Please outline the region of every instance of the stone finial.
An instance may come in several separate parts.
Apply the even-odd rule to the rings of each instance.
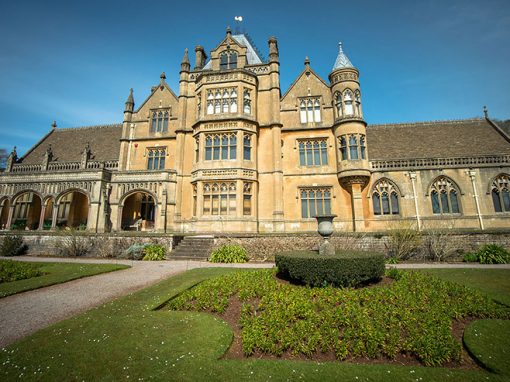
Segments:
[[[5,172],[9,172],[11,171],[13,166],[17,161],[18,157],[17,155],[16,146],[14,146],[13,150],[12,150],[7,159],[6,164]]]
[[[52,125],[52,130],[56,130],[57,126],[57,124],[55,120],[53,121],[51,127]]]
[[[190,63],[188,54],[188,50],[189,49],[185,48],[184,55],[181,64],[181,71],[189,71],[190,69]]]
[[[488,111],[487,107],[485,106],[483,106],[483,110],[484,116],[487,120],[489,118]]]
[[[50,144],[49,144],[47,149],[46,151],[46,155],[51,156],[53,155],[52,149],[52,145]]]
[[[227,26],[226,31],[226,33],[227,37],[231,37],[232,34],[230,26]]]
[[[11,155],[16,158],[17,158],[17,149],[16,151],[17,147],[15,146],[14,145],[12,152],[11,150]]]
[[[166,80],[166,76],[164,71],[163,71],[160,76],[161,81],[162,81]]]
[[[304,65],[307,67],[311,66],[310,65],[310,61],[308,56],[306,56],[304,61]]]
[[[48,168],[49,163],[53,160],[53,155],[52,148],[51,144],[49,144],[46,150],[43,160],[42,164],[42,168],[45,172]]]

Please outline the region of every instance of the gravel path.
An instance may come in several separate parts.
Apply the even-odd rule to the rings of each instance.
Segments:
[[[40,289],[0,298],[0,349],[38,330],[112,300],[156,283],[161,280],[190,269],[206,267],[265,268],[272,268],[275,263],[220,264],[192,261],[172,261],[150,262],[123,260],[97,259],[76,259],[48,258],[23,256],[15,259],[21,261],[50,262],[101,263],[114,263],[131,265],[129,269],[84,278]],[[449,264],[441,263],[439,264],[399,264],[387,266],[404,269],[435,268],[463,268],[510,269],[510,265]]]

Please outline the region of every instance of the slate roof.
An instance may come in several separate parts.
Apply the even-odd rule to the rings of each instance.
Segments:
[[[375,125],[367,125],[367,142],[370,160],[392,160],[422,158],[440,158],[493,155],[510,154],[510,138],[485,119],[472,119],[468,120],[444,121]]]
[[[339,46],[339,51],[334,65],[332,69],[333,72],[337,69],[348,68],[352,68],[354,67],[349,59],[345,54],[342,47],[342,43],[340,41]]]
[[[88,141],[92,154],[92,161],[118,160],[120,151],[120,141],[122,130],[122,124],[112,124],[110,125],[93,126],[85,127],[56,129],[51,131],[24,155],[22,159],[22,164],[41,164],[48,146],[51,144],[53,155],[53,161],[60,162],[72,162],[81,160],[83,151]]]

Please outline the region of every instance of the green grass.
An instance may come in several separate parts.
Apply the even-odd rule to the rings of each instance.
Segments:
[[[41,276],[33,277],[26,279],[3,283],[0,284],[0,297],[4,297],[10,295],[30,290],[36,289],[77,279],[98,274],[129,268],[127,265],[115,264],[96,264],[62,263],[31,262],[29,263],[23,262],[23,264],[29,264],[35,267],[43,273]]]
[[[171,298],[205,279],[231,273],[232,269],[196,269],[168,279],[154,286],[112,302],[40,331],[0,351],[0,381],[61,380],[91,380],[114,381],[118,380],[217,381],[285,381],[289,380],[320,381],[342,380],[351,381],[506,381],[507,377],[483,371],[471,371],[433,367],[409,367],[390,365],[357,365],[352,363],[249,359],[245,360],[224,360],[220,359],[231,343],[233,333],[227,324],[211,315],[203,313],[154,310]]]
[[[8,260],[0,260],[0,284],[10,282],[26,279],[42,275],[42,273],[39,268],[39,267],[31,263],[25,263],[16,261]]]
[[[510,307],[510,269],[428,269],[423,271],[425,272],[438,277],[465,285],[473,287],[486,293],[492,298],[497,301]]]

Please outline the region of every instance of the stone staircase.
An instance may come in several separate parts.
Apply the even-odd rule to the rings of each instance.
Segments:
[[[203,236],[185,236],[182,241],[178,244],[168,257],[171,260],[207,260],[211,252],[211,250],[214,244],[214,236]]]

